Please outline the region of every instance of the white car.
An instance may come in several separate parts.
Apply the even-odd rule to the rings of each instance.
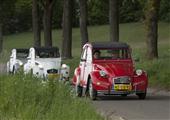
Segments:
[[[14,74],[21,69],[23,70],[23,66],[25,63],[28,56],[29,49],[12,49],[12,50],[11,54],[10,59],[7,63],[7,73],[9,74],[10,73]]]
[[[68,80],[69,78],[69,71],[70,67],[65,64],[61,65],[61,58],[59,53],[59,49],[57,47],[53,47],[47,48],[42,47],[40,48],[30,48],[29,53],[29,55],[27,59],[27,63],[24,66],[24,72],[25,74],[30,73],[38,77],[47,79],[51,78],[55,79],[60,78],[62,80]]]

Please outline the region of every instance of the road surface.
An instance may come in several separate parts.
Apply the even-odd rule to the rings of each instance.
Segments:
[[[93,102],[94,105],[101,114],[108,118],[111,118],[117,120],[170,120],[170,92],[163,91],[159,91],[154,89],[148,89],[148,93],[146,99],[144,100],[139,100],[137,96],[135,95],[131,95],[126,97],[116,96],[109,96],[97,98],[99,99]]]

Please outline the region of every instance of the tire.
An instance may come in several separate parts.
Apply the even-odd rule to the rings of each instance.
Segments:
[[[91,100],[96,100],[97,98],[97,92],[93,87],[91,79],[89,81],[89,96]]]
[[[13,66],[12,74],[16,74],[15,66],[14,68]]]
[[[75,93],[77,97],[82,97],[82,93],[83,89],[80,85],[75,85]]]
[[[137,95],[139,99],[145,99],[146,97],[146,92],[144,93],[139,93],[135,94]]]

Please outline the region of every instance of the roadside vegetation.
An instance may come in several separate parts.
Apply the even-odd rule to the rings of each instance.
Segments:
[[[79,99],[72,95],[70,86],[51,80],[50,81],[46,83],[42,83],[41,80],[30,76],[25,76],[21,74],[17,74],[17,75],[2,76],[1,74],[0,79],[0,119],[3,120],[103,120],[103,119],[100,115],[96,113],[95,109],[91,106],[89,100],[87,99]]]
[[[146,51],[145,42],[145,32],[144,25],[141,23],[127,23],[125,24],[120,24],[120,41],[126,42],[131,45],[131,46],[133,50],[133,58],[137,58],[141,60],[140,61],[136,63],[137,68],[141,68],[147,71],[148,72],[149,80],[149,86],[154,87],[158,87],[162,89],[166,89],[170,90],[170,82],[168,78],[169,78],[170,74],[169,68],[170,68],[170,36],[170,24],[168,23],[159,23],[159,32],[158,34],[159,38],[158,43],[159,59],[157,60],[149,61],[147,60],[145,55]],[[5,63],[9,58],[9,53],[12,48],[28,48],[32,46],[33,46],[32,33],[26,32],[24,33],[17,34],[6,36],[5,37],[6,41],[4,41],[4,51],[1,55],[0,63],[1,62]],[[74,28],[73,31],[73,41],[74,41],[72,54],[73,52],[73,59],[63,61],[71,66],[71,78],[73,75],[75,67],[79,64],[79,63],[81,51],[80,44],[80,31],[78,28]],[[102,26],[92,26],[88,28],[89,32],[89,39],[91,42],[94,41],[108,41],[109,39],[109,29],[108,25],[104,25]],[[53,30],[53,38],[54,46],[56,46],[60,47],[61,45],[62,31],[60,30]]]

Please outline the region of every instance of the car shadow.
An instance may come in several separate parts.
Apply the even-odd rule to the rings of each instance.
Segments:
[[[139,100],[141,100],[137,97],[139,96],[134,95],[130,95],[128,96],[99,96],[97,99],[97,101],[112,101],[110,100],[118,101],[116,100],[121,101],[119,100],[124,101],[130,100],[128,101],[136,100],[134,101]],[[144,100],[141,101],[161,101],[159,100],[164,101],[170,101],[170,96],[166,95],[168,96],[162,95],[152,95],[148,94]]]

